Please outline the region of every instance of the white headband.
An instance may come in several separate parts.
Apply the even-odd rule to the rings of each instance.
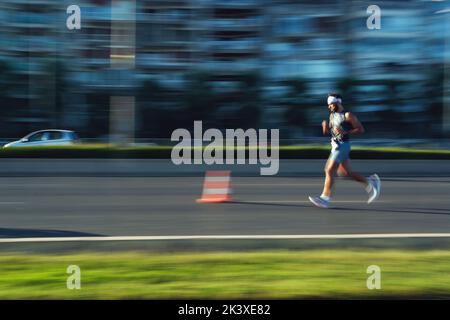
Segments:
[[[339,98],[333,96],[329,96],[327,100],[328,105],[333,104],[331,103],[342,104],[342,100]]]

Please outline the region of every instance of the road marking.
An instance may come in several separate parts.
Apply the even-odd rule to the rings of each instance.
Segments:
[[[315,239],[381,239],[386,238],[390,239],[399,238],[450,238],[450,233],[399,233],[397,234],[338,234],[300,235],[200,235],[178,236],[109,236],[87,237],[53,237],[31,238],[1,238],[0,243],[28,243],[51,242],[83,242],[128,241],[154,241],[177,240],[276,240]]]
[[[237,203],[247,204],[245,203],[254,204],[273,204],[294,203],[311,203],[311,201],[307,200],[285,200],[287,201],[279,200],[275,200],[271,201],[271,200],[260,201],[256,200],[257,201],[249,200],[241,200],[243,201],[236,200]],[[332,200],[331,203],[363,203],[367,204],[367,200]],[[376,203],[387,203],[392,202],[392,201],[377,200]]]
[[[20,188],[27,187],[31,188],[40,187],[69,187],[72,185],[69,183],[65,183],[67,184],[61,183],[56,184],[48,183],[26,183],[28,184],[22,183],[9,183],[7,184],[1,184],[0,186],[1,188],[18,187],[22,187]]]
[[[269,183],[265,185],[261,183],[237,183],[234,185],[239,186],[251,186],[266,187],[271,188],[275,186],[323,186],[323,183]]]
[[[0,205],[14,205],[21,204],[25,204],[25,202],[0,202]]]

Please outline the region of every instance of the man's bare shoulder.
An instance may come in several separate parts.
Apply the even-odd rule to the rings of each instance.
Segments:
[[[356,119],[356,115],[353,113],[349,111],[346,111],[344,115],[346,120],[355,119]]]

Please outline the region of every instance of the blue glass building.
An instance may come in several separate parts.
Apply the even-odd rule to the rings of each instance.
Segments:
[[[142,115],[145,109],[165,108],[174,112],[184,112],[183,106],[193,75],[203,74],[214,97],[210,117],[217,126],[238,124],[244,113],[235,112],[249,99],[245,92],[253,93],[258,111],[257,126],[282,128],[283,137],[297,138],[317,135],[317,124],[325,117],[324,98],[329,91],[342,91],[346,104],[368,125],[368,136],[403,137],[440,137],[449,133],[450,79],[448,68],[450,59],[449,20],[450,1],[381,1],[377,3],[381,10],[381,29],[367,29],[368,8],[373,2],[361,0],[344,1],[230,0],[137,0],[135,14],[122,18],[113,15],[110,0],[80,0],[82,30],[67,30],[65,22],[70,1],[35,0],[3,0],[0,5],[0,59],[3,75],[0,79],[2,86],[8,89],[1,92],[4,105],[0,114],[3,123],[2,136],[16,136],[28,131],[48,126],[69,127],[91,137],[108,135],[108,96],[113,92],[136,96],[151,84],[155,95],[146,93],[138,102],[136,116],[144,118],[138,124],[136,135],[150,138],[162,135],[148,127],[148,123]],[[111,31],[115,20],[128,20],[135,25],[133,68],[111,69],[113,46]],[[167,126],[184,123],[168,117]],[[157,104],[146,100],[161,100]]]

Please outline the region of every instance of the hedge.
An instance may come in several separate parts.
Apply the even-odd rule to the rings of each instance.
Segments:
[[[171,158],[172,146],[143,146],[123,147],[108,145],[79,145],[77,146],[42,147],[5,148],[0,149],[0,158],[62,158],[85,159],[104,158],[121,159],[125,158],[136,159],[167,159]],[[432,159],[434,160],[441,159],[450,160],[450,150],[436,149],[416,149],[400,147],[354,147],[351,153],[352,159]],[[280,159],[323,159],[328,157],[330,151],[330,147],[318,146],[281,146],[279,152]]]

